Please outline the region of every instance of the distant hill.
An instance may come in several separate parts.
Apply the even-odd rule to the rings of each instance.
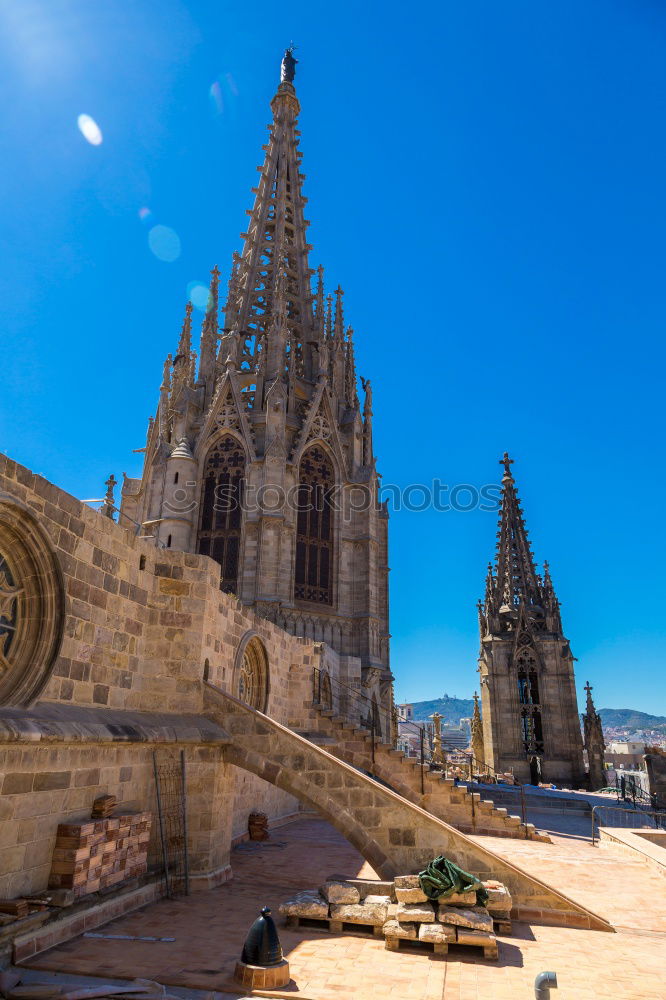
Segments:
[[[414,721],[425,721],[436,711],[441,714],[445,723],[457,725],[460,719],[471,717],[474,703],[472,699],[459,698],[445,694],[443,697],[428,701],[413,702]],[[618,709],[602,708],[599,712],[604,727],[621,727],[632,731],[642,729],[659,729],[666,726],[666,716],[658,716],[630,709]]]
[[[462,699],[446,695],[442,697],[431,701],[413,702],[414,721],[426,721],[434,712],[438,712],[442,715],[444,723],[458,725],[460,718],[471,718],[474,703],[472,699]]]
[[[627,709],[615,709],[603,708],[598,711],[604,726],[621,727],[625,727],[632,730],[641,729],[653,729],[662,726],[666,723],[666,717],[653,715],[635,710]]]

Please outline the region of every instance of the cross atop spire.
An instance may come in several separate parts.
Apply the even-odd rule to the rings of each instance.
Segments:
[[[509,458],[508,452],[505,451],[503,456],[499,463],[504,466],[505,473],[504,477],[512,480],[512,476],[510,467],[515,461]]]

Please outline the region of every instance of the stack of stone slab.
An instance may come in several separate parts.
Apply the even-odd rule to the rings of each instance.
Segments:
[[[152,818],[152,814],[148,812],[95,820],[85,823],[62,824],[58,826],[48,887],[73,890],[76,896],[84,896],[102,889],[106,889],[144,874],[147,869],[147,854]]]
[[[387,950],[398,951],[401,941],[431,944],[435,953],[445,955],[451,943],[482,948],[484,957],[496,959],[498,955],[494,921],[502,932],[510,931],[511,897],[504,885],[494,881],[484,883],[489,895],[487,906],[476,906],[476,893],[472,891],[430,901],[421,889],[418,875],[397,876],[394,882],[376,882],[358,879],[328,881],[318,890],[305,890],[279,906],[279,911],[289,926],[297,926],[303,921],[325,922],[331,932],[339,933],[353,926],[363,925],[372,928],[375,937],[384,937]]]

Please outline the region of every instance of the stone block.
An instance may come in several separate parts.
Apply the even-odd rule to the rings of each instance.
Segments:
[[[405,923],[401,923],[396,919],[389,919],[383,926],[383,933],[385,938],[393,938],[409,940],[416,940],[417,936],[417,929],[416,924]]]
[[[290,899],[280,904],[278,910],[279,914],[286,917],[290,916],[317,919],[326,919],[329,914],[329,906],[317,890],[306,890],[298,893]]]
[[[398,903],[420,903],[427,902],[428,898],[420,888],[404,889],[396,888],[395,892],[396,898]]]
[[[456,930],[456,939],[458,944],[465,945],[480,946],[485,948],[494,946],[497,947],[496,938],[493,932],[490,933],[468,928],[458,927]]]
[[[466,906],[476,906],[476,890],[470,890],[470,891],[459,893],[454,893],[445,897],[441,897],[436,901],[441,905]]]
[[[420,924],[418,932],[418,939],[421,941],[436,944],[442,944],[455,943],[456,939],[456,929],[453,927],[437,923],[431,924]]]
[[[374,905],[376,904],[390,906],[391,902],[390,896],[368,894],[363,901],[365,906],[366,904]]]
[[[402,876],[396,876],[394,882],[396,889],[420,889],[420,881],[418,875],[404,875]]]
[[[397,903],[397,919],[402,922],[434,923],[436,918],[434,909],[431,902],[414,904],[402,903]]]
[[[367,901],[362,904],[331,904],[330,911],[331,919],[336,921],[375,926],[383,926],[386,921],[388,910],[388,903],[369,903]]]
[[[506,914],[510,913],[512,906],[512,899],[510,894],[504,886],[497,888],[487,888],[489,896],[486,904],[488,911],[494,914]]]
[[[482,931],[493,932],[492,916],[482,907],[459,908],[447,906],[439,906],[438,918],[441,923]]]
[[[360,901],[360,894],[358,889],[354,886],[348,883],[340,882],[327,882],[320,890],[323,897],[331,903],[340,904],[358,904]]]

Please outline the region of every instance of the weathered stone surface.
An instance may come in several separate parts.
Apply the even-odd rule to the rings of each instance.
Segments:
[[[330,911],[331,919],[336,921],[375,926],[383,926],[387,919],[388,903],[369,903],[367,901],[362,904],[331,904]]]
[[[434,909],[431,902],[410,904],[408,903],[397,903],[397,919],[402,922],[407,922],[414,921],[422,923],[434,923],[436,918]]]
[[[456,930],[456,938],[458,943],[469,945],[488,946],[496,943],[496,938],[493,932],[486,932],[468,928],[458,927]]]
[[[323,897],[331,903],[340,904],[355,904],[360,902],[360,894],[358,889],[350,884],[342,882],[327,882],[320,890]]]
[[[420,889],[420,882],[418,874],[413,875],[404,875],[395,877],[394,882],[396,889]]]
[[[401,923],[396,919],[389,919],[383,926],[384,937],[411,940],[415,940],[417,936],[417,929],[415,924],[405,923]]]
[[[328,918],[329,906],[317,890],[306,890],[298,893],[290,899],[279,905],[279,913],[283,916],[295,916],[319,919]]]
[[[422,924],[419,926],[418,937],[420,941],[436,944],[451,943],[456,942],[456,931],[454,927],[436,923],[431,924]]]
[[[459,907],[439,906],[438,918],[441,923],[453,925],[465,928],[470,928],[482,931],[492,932],[493,928],[493,923],[492,918],[483,907],[473,907],[465,908]]]
[[[500,883],[495,883],[491,885],[488,883],[484,883],[489,895],[486,905],[488,910],[493,914],[497,913],[508,914],[512,907],[512,901],[509,891]]]
[[[364,901],[364,905],[372,905],[377,904],[382,905],[386,905],[387,909],[391,905],[391,900],[389,896],[376,894],[374,895],[370,894],[365,897]]]
[[[428,898],[419,888],[415,889],[404,889],[396,888],[395,892],[396,898],[398,903],[418,903],[427,902]]]
[[[459,893],[454,893],[446,897],[440,897],[437,902],[441,905],[468,906],[476,906],[476,890],[470,890],[470,891]]]

